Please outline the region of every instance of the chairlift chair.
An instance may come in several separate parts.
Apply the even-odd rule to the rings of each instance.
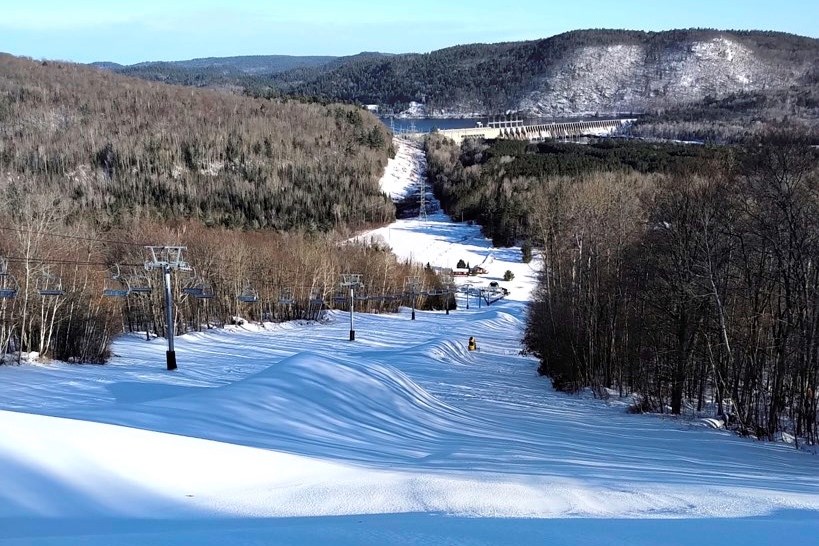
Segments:
[[[294,303],[294,297],[292,288],[282,288],[280,291],[279,303],[283,305],[290,305]]]
[[[40,295],[44,297],[56,297],[63,296],[65,292],[62,287],[61,281],[60,277],[52,274],[45,269],[37,283],[37,289]]]
[[[103,296],[110,297],[123,297],[123,298],[128,296],[130,291],[126,288],[117,288],[111,287],[113,288],[103,288]]]
[[[146,275],[138,272],[136,268],[134,268],[133,273],[127,277],[128,286],[129,286],[130,293],[143,294],[151,293],[152,289],[149,277]]]
[[[182,292],[187,295],[194,297],[200,297],[203,293],[203,287],[199,286],[190,286],[188,287],[183,287]]]
[[[241,293],[237,297],[238,301],[245,303],[254,303],[258,301],[258,294],[255,289],[252,288],[249,283],[246,283]]]
[[[195,297],[200,296],[203,292],[204,288],[204,284],[197,276],[193,276],[187,280],[181,289],[182,293]]]
[[[0,299],[12,299],[16,297],[18,290],[18,285],[14,276],[9,273],[2,273],[0,276]]]
[[[191,273],[185,281],[181,290],[182,293],[196,298],[200,297],[204,292],[204,281],[196,273],[194,268],[191,268]]]
[[[309,303],[317,305],[320,304],[325,305],[328,294],[328,290],[326,284],[322,284],[318,285],[312,285],[309,290]]]
[[[126,280],[120,274],[119,266],[116,265],[110,276],[105,278],[103,290],[103,296],[120,298],[127,297],[130,292],[130,288]]]
[[[12,299],[16,297],[17,292],[17,288],[5,287],[0,287],[0,299]]]
[[[127,283],[121,279],[105,279],[105,285],[102,290],[102,295],[111,298],[125,298],[131,291],[128,287]]]
[[[199,288],[199,292],[192,295],[198,299],[210,299],[214,298],[214,292],[211,286],[208,285],[203,282],[202,286]]]
[[[214,296],[214,292],[211,286],[207,283],[206,283],[202,277],[195,274],[194,272],[182,288],[182,292],[195,298],[200,299],[212,299]]]
[[[10,273],[8,271],[8,260],[4,257],[0,257],[0,299],[11,299],[16,297],[19,287],[15,277]]]

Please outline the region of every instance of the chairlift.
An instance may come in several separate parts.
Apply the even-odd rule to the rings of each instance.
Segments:
[[[356,293],[355,296],[355,301],[361,302],[368,301],[369,301],[376,298],[378,296],[370,296],[364,293]]]
[[[324,296],[323,298],[324,288],[315,288],[311,290],[309,298],[309,303],[315,305],[324,305]]]
[[[183,293],[195,297],[201,297],[204,292],[205,285],[202,279],[196,275],[195,271],[192,267],[191,274],[184,284],[181,290]]]
[[[294,303],[294,297],[292,288],[282,288],[280,291],[279,303],[283,305],[290,305]]]
[[[65,292],[62,287],[60,276],[52,275],[47,269],[42,272],[41,278],[37,282],[37,289],[40,295],[44,297],[56,297],[63,296]]]
[[[215,295],[211,286],[200,276],[196,274],[194,269],[191,267],[191,274],[181,290],[184,293],[198,299],[212,299]]]
[[[193,294],[194,297],[198,299],[210,299],[214,298],[214,293],[213,288],[209,285],[203,282],[203,283],[199,289],[198,293]]]
[[[112,287],[108,288],[103,288],[103,296],[110,297],[127,297],[130,292],[128,288],[121,288]]]
[[[133,273],[127,276],[127,282],[131,293],[143,294],[152,293],[152,288],[149,277],[145,274],[138,272],[136,268],[133,268]]]
[[[194,297],[200,297],[203,293],[203,287],[199,286],[190,286],[188,287],[183,287],[182,292],[187,295]]]
[[[252,288],[249,283],[246,283],[241,293],[237,297],[238,301],[245,303],[254,303],[258,301],[258,294],[255,289]]]
[[[18,289],[12,285],[9,286],[4,286],[0,287],[0,299],[12,299],[16,297]],[[5,285],[5,278],[3,283]]]
[[[130,292],[130,288],[126,280],[121,275],[120,270],[118,265],[116,265],[110,276],[104,280],[103,296],[123,298],[128,296]]]
[[[362,281],[362,274],[342,274],[341,279],[340,286],[342,290],[345,288],[354,288],[363,289],[364,285]]]
[[[16,297],[19,287],[16,279],[12,274],[8,272],[8,260],[4,257],[0,257],[0,299],[12,299]]]

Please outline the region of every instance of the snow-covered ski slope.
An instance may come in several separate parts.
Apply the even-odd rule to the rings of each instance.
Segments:
[[[177,338],[178,371],[164,371],[165,340],[126,335],[115,342],[113,360],[107,366],[32,365],[0,367],[0,544],[163,545],[211,544],[454,545],[513,544],[814,544],[819,536],[819,458],[782,445],[757,442],[687,422],[626,414],[623,404],[555,393],[536,373],[537,361],[519,354],[526,296],[533,286],[535,271],[519,261],[519,249],[491,249],[474,226],[455,225],[439,214],[426,222],[402,221],[378,231],[399,255],[450,268],[459,258],[476,265],[491,253],[483,283],[500,277],[507,268],[515,272],[510,298],[479,309],[476,300],[447,316],[442,312],[419,312],[413,322],[407,309],[396,315],[357,315],[355,342],[348,342],[347,314],[331,313],[328,322],[235,327]],[[386,174],[405,168],[405,181],[421,172],[420,157],[403,146]],[[479,352],[465,351],[470,334],[478,339]]]

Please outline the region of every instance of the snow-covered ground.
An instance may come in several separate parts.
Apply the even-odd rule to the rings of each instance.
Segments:
[[[535,284],[540,262],[536,259],[529,263],[521,263],[521,248],[493,248],[490,240],[482,236],[479,226],[462,223],[455,223],[441,211],[432,194],[428,184],[426,190],[433,209],[438,212],[430,212],[425,220],[415,219],[400,220],[386,227],[377,229],[361,235],[360,239],[386,243],[400,259],[447,268],[455,268],[461,259],[471,266],[479,265],[489,272],[485,275],[455,278],[456,284],[463,285],[468,283],[476,288],[489,287],[489,282],[495,282],[509,291],[509,299],[526,302]],[[410,194],[418,194],[420,181],[425,176],[426,168],[424,154],[417,144],[405,139],[395,139],[399,149],[394,159],[390,160],[382,180],[382,188],[394,199]],[[515,276],[511,281],[503,281],[504,273],[508,270]],[[479,305],[477,298],[471,304]]]
[[[519,249],[491,249],[476,227],[451,223],[442,214],[425,221],[400,221],[378,232],[400,256],[451,268],[458,259],[487,265],[486,283],[512,269],[511,297],[489,306],[465,305],[450,314],[419,311],[414,322],[407,310],[397,315],[357,315],[355,342],[348,342],[347,314],[331,312],[328,322],[251,325],[182,336],[175,341],[180,370],[164,371],[165,342],[128,334],[115,341],[113,361],[105,366],[51,364],[0,367],[0,544],[171,544],[331,544],[335,545],[532,544],[813,544],[819,534],[819,459],[783,445],[757,442],[687,422],[625,414],[623,403],[598,401],[554,392],[536,373],[537,361],[519,353],[526,298],[534,283],[536,264],[521,264]],[[422,173],[421,156],[404,148],[387,169],[397,195]],[[479,352],[465,351],[470,334],[478,338]]]

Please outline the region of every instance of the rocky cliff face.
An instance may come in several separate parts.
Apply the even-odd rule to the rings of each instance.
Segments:
[[[555,116],[599,114],[626,112],[645,112],[701,100],[708,96],[720,97],[739,92],[758,91],[787,87],[802,75],[807,67],[776,65],[757,56],[747,47],[726,37],[718,37],[703,41],[693,41],[668,47],[657,54],[650,52],[643,45],[619,45],[583,47],[566,55],[564,59],[534,81],[533,89],[518,101],[519,109],[538,116]]]

